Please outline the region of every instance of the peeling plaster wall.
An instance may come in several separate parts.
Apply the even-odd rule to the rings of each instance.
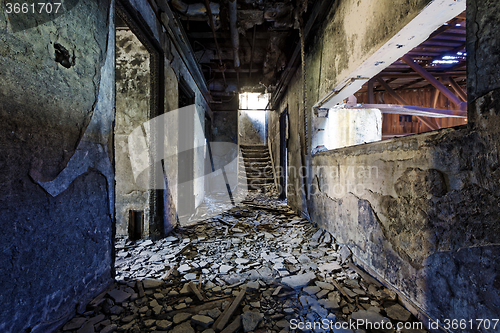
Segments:
[[[128,235],[129,210],[144,211],[143,237],[147,237],[149,233],[150,206],[149,190],[137,185],[135,180],[129,155],[129,147],[128,138],[134,129],[146,123],[149,119],[151,90],[150,75],[150,54],[131,30],[116,30],[116,109],[115,132],[115,164],[116,198],[115,202],[116,212],[116,234],[121,235]]]
[[[113,217],[112,130],[114,94],[114,39],[113,12],[109,1],[67,1],[64,6],[65,13],[52,20],[28,16],[7,18],[4,10],[0,14],[0,149],[2,157],[0,164],[2,191],[0,207],[2,217],[1,272],[2,290],[0,294],[0,332],[19,332],[29,328],[33,332],[48,332],[66,319],[111,282],[113,273]],[[56,62],[56,48],[63,53]]]
[[[288,191],[290,204],[297,210],[303,210],[305,205],[312,221],[333,234],[339,242],[348,245],[360,265],[376,273],[434,319],[469,319],[498,317],[500,301],[500,269],[496,261],[500,253],[499,159],[500,143],[500,86],[499,75],[500,41],[498,37],[500,4],[495,1],[481,1],[469,0],[467,4],[467,26],[469,125],[381,142],[323,152],[309,158],[295,149],[289,152],[291,167],[300,167],[303,160],[309,161],[307,196],[300,201],[297,188]],[[325,34],[317,33],[317,40],[307,49],[307,111],[329,89],[343,79],[343,75],[358,65],[384,42],[380,32],[386,33],[386,39],[403,27],[408,18],[403,15],[392,15],[395,21],[387,20],[385,29],[379,29],[372,23],[371,33],[355,39],[346,37],[346,22],[351,12],[341,8],[353,7],[353,1],[340,1],[335,4],[330,18],[325,25]],[[296,107],[296,99],[303,93],[295,75],[280,106],[280,111],[289,105],[291,129],[297,128],[300,136],[303,132],[302,117]],[[416,14],[426,1],[407,2],[390,2],[389,18],[392,12]],[[366,53],[353,52],[356,40],[371,40],[372,44],[365,48]],[[371,14],[375,7],[383,9],[387,1],[374,1],[363,11]],[[297,147],[301,139],[290,137],[291,144]],[[487,332],[487,330],[459,330],[455,332]],[[363,26],[364,21],[358,20],[356,30]]]
[[[488,156],[488,151],[497,151],[497,145],[481,134],[462,128],[442,131],[320,153],[312,159],[314,180],[310,188],[309,210],[312,220],[331,232],[341,244],[347,244],[356,257],[395,287],[435,319],[484,318],[498,314],[499,291],[494,285],[500,271],[494,263],[500,249],[497,245],[500,228],[498,221],[500,214],[498,191],[495,187],[500,179],[496,170],[497,156]],[[479,276],[475,273],[479,268],[483,274]],[[474,284],[466,283],[473,276]],[[487,296],[482,292],[484,288],[489,290]]]

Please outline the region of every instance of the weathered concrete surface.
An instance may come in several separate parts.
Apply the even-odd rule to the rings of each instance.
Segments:
[[[77,3],[68,3],[70,10],[53,21],[19,30],[5,16],[4,10],[0,15],[0,134],[2,196],[0,202],[3,224],[0,263],[3,268],[0,274],[3,287],[0,293],[0,331],[5,332],[18,332],[26,330],[33,332],[50,332],[57,322],[73,314],[79,303],[83,304],[111,282],[113,272],[112,179],[110,172],[111,158],[110,152],[113,93],[112,69],[114,65],[113,36],[109,34],[113,18],[109,1],[98,2],[82,0]],[[68,51],[66,55],[55,56],[63,50]]]
[[[500,93],[498,80],[499,62],[498,15],[500,4],[492,1],[483,2],[467,1],[468,17],[468,67],[469,126],[320,153],[309,159],[307,195],[300,197],[299,187],[288,191],[288,202],[294,209],[303,211],[306,204],[311,220],[332,233],[338,241],[347,245],[364,266],[373,270],[396,288],[434,319],[453,319],[497,317],[500,300],[499,276],[500,270],[495,261],[500,251],[498,218],[500,214],[498,184],[500,180],[499,163]],[[316,33],[316,40],[307,50],[307,110],[346,74],[365,59],[382,43],[404,26],[407,18],[414,17],[427,1],[397,2],[373,1],[362,9],[374,19],[382,16],[372,14],[374,6],[383,10],[391,17],[385,29],[380,29],[372,20],[369,34],[346,34],[347,29],[358,29],[365,24],[346,24],[356,11],[353,1],[338,2],[324,26],[326,34]],[[289,152],[291,168],[300,168],[309,158],[299,151],[300,137],[304,133],[303,118],[300,109],[289,112],[292,133]],[[302,86],[296,73],[279,108],[283,110],[288,105],[290,109],[300,104]],[[361,41],[371,39],[371,44],[363,48]],[[273,117],[269,129],[278,128],[272,124],[279,118]],[[289,172],[289,180],[298,178]],[[278,138],[270,132],[270,138]]]
[[[318,117],[317,121],[322,123],[316,125],[312,138],[312,148],[313,154],[316,147],[324,149],[334,149],[361,144],[378,141],[382,140],[382,115],[379,109],[350,109],[341,108],[337,109],[330,109],[328,117],[320,118]]]
[[[144,211],[143,237],[147,237],[149,233],[150,209],[150,195],[149,190],[138,185],[135,180],[130,159],[128,137],[134,129],[146,123],[150,117],[150,98],[151,94],[150,71],[150,54],[131,30],[116,30],[116,110],[115,133],[115,161],[116,199],[115,203],[116,211],[116,234],[121,235],[128,235],[129,210]]]
[[[342,243],[348,244],[354,254],[434,318],[481,318],[498,314],[495,305],[500,301],[498,289],[494,286],[500,272],[492,256],[499,253],[498,238],[500,231],[498,220],[500,214],[497,172],[490,169],[496,163],[496,157],[478,156],[475,152],[493,149],[495,145],[476,133],[469,133],[465,130],[453,130],[442,133],[357,147],[322,153],[312,159],[317,176],[310,190],[309,212],[313,221],[331,232]],[[477,265],[484,265],[485,275],[476,276]],[[467,274],[475,276],[473,284],[466,284]],[[481,291],[485,288],[489,290],[487,298]],[[484,304],[480,309],[475,304]]]
[[[467,272],[474,272],[474,266],[482,262],[482,255],[473,259],[465,257],[463,251],[473,254],[482,252],[472,248],[487,247],[486,257],[499,251],[498,242],[500,208],[497,204],[499,193],[495,186],[499,180],[498,174],[482,166],[496,163],[495,158],[480,156],[474,153],[494,148],[495,144],[476,133],[463,129],[445,131],[321,153],[313,158],[313,169],[316,176],[310,192],[309,210],[312,220],[331,232],[342,243],[348,244],[353,253],[367,265],[402,292],[434,318],[478,318],[494,315],[496,310],[488,305],[479,310],[475,306],[476,302],[490,303],[480,299],[479,287],[493,286],[499,268],[485,263],[489,273],[467,286],[460,282]],[[455,264],[456,260],[465,261],[460,267],[461,274],[457,277]],[[447,288],[438,293],[443,283],[447,283]],[[490,296],[498,292],[492,287]],[[458,306],[442,306],[447,302]],[[495,304],[499,301],[496,296],[492,298]],[[461,259],[454,259],[459,252]]]

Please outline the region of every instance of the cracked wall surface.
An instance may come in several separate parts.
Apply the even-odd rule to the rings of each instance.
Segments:
[[[467,29],[469,125],[375,143],[322,152],[310,157],[301,150],[301,137],[305,134],[301,102],[303,84],[297,71],[279,108],[280,112],[288,106],[291,133],[295,133],[289,140],[288,202],[294,209],[308,213],[312,222],[331,232],[339,242],[347,245],[360,265],[377,274],[433,319],[493,318],[498,315],[500,270],[496,262],[500,249],[499,161],[500,95],[498,76],[500,59],[498,29],[500,3],[492,1],[484,2],[469,0],[467,4]],[[386,29],[372,29],[368,34],[352,34],[353,29],[359,29],[365,25],[346,26],[358,9],[353,2],[346,1],[334,3],[329,19],[315,36],[315,40],[306,49],[307,113],[315,102],[382,44],[384,39],[396,33],[407,23],[405,19],[415,15],[429,2],[421,1],[391,3],[394,20]],[[376,1],[364,8],[374,21],[382,13],[372,7],[383,8],[386,1]],[[289,170],[307,166],[307,186],[303,187],[302,178]],[[277,152],[279,145],[278,136],[270,132],[271,144]],[[276,131],[279,116],[271,116],[269,129]]]
[[[500,215],[499,194],[495,186],[500,180],[496,171],[497,154],[490,154],[498,148],[497,143],[489,141],[483,133],[478,133],[465,128],[458,128],[321,153],[313,157],[313,168],[317,181],[311,188],[311,197],[308,205],[312,220],[331,232],[339,242],[346,244],[362,263],[382,277],[435,319],[450,318],[481,318],[495,315],[498,302],[498,290],[494,285],[499,271],[492,256],[496,255],[500,249],[498,238],[500,231],[498,221]],[[483,266],[485,274],[472,284],[464,284],[468,274],[475,275],[476,265]],[[488,299],[481,298],[483,288],[490,288]],[[473,259],[467,255],[481,254]],[[483,306],[477,307],[478,302]]]
[[[111,1],[77,1],[65,4],[65,13],[52,20],[41,20],[35,24],[27,19],[24,23],[0,13],[0,119],[1,181],[3,193],[0,202],[3,224],[0,262],[3,268],[0,275],[3,286],[0,296],[0,331],[5,332],[18,332],[26,330],[33,332],[46,332],[51,330],[111,282],[113,273],[112,176],[110,144],[112,140],[113,101],[114,34],[109,34],[113,17]]]

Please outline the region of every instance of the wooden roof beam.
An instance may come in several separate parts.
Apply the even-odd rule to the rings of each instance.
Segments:
[[[462,111],[466,109],[466,102],[465,104],[454,94],[433,76],[417,63],[413,61],[413,59],[407,55],[404,55],[401,59],[420,75],[435,87],[440,90],[440,92],[448,98],[452,103],[456,105],[458,109]]]
[[[398,94],[385,82],[383,78],[379,77],[377,77],[378,82],[385,88],[387,92],[391,95],[402,105],[410,105]],[[437,122],[432,123],[426,119],[422,117],[418,116],[416,116],[417,119],[433,130],[439,129],[436,123]]]

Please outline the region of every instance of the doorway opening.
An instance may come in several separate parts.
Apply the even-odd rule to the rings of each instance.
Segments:
[[[115,184],[116,198],[115,202],[117,235],[128,235],[131,240],[136,240],[148,236],[148,225],[144,225],[144,221],[148,221],[150,217],[150,197],[148,189],[139,186],[134,178],[131,165],[128,144],[128,137],[136,127],[141,126],[149,120],[150,100],[151,93],[150,84],[150,54],[128,25],[123,18],[123,13],[118,12],[116,19],[116,66],[115,73],[116,95],[116,108],[114,133],[115,143]]]
[[[158,134],[146,130],[146,123],[159,115],[159,110],[163,110],[162,84],[163,80],[163,59],[160,55],[160,47],[154,38],[152,32],[145,22],[134,10],[126,0],[118,0],[116,4],[115,21],[115,83],[116,93],[114,135],[115,202],[115,216],[116,236],[135,240],[143,238],[157,239],[163,236],[163,189],[157,185],[165,183],[156,177],[160,168],[153,162],[157,152],[153,149],[149,153],[149,168],[136,179],[133,170],[129,148],[129,135],[138,128],[142,129],[146,141],[152,143],[151,147],[161,147],[161,142],[157,139]]]
[[[187,109],[182,113],[182,108],[195,104],[195,94],[189,86],[187,82],[181,77],[178,84],[178,106],[180,111],[178,121],[178,203],[177,207],[179,217],[185,217],[193,213],[195,208],[194,175],[195,175],[194,164],[195,152],[193,148],[194,144],[195,121],[193,112]]]
[[[244,145],[263,145],[267,144],[267,109],[269,102],[269,94],[253,93],[247,92],[239,95],[239,122],[238,126],[239,130],[239,144]]]

